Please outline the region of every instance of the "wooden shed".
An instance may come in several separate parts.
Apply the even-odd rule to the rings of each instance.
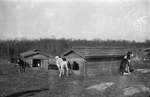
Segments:
[[[23,60],[29,64],[31,68],[37,68],[35,69],[42,68],[47,69],[48,71],[48,66],[50,63],[52,59],[53,61],[53,57],[52,56],[45,53],[40,50],[36,49],[35,50],[31,50],[21,53],[20,56]]]
[[[120,64],[118,63],[121,63],[117,61],[121,61],[122,57],[126,54],[128,50],[126,49],[110,48],[89,48],[85,47],[87,48],[74,48],[69,50],[62,55],[64,57],[68,59],[70,63],[73,70],[74,74],[78,75],[82,75],[86,76],[90,71],[90,69],[94,67],[95,68],[97,69],[97,70],[94,71],[98,71],[101,69],[103,69],[105,66],[105,69],[110,69],[114,66],[111,66],[113,61],[117,62],[117,64],[115,63],[112,65],[116,64],[116,69],[118,68]],[[107,66],[106,64],[107,61]],[[98,70],[98,69],[98,68],[100,69]],[[105,65],[102,65],[103,64]]]

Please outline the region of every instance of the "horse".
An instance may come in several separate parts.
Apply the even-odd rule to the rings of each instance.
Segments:
[[[20,58],[17,59],[17,64],[19,67],[20,72],[25,72],[26,71],[26,67],[29,65]]]
[[[59,73],[59,77],[63,77],[61,76],[65,74],[65,69],[66,71],[66,75],[69,76],[69,74],[68,61],[66,59],[62,58],[61,58],[58,56],[55,57],[57,68],[58,66]]]
[[[129,73],[135,71],[131,68],[130,64],[131,60],[131,57],[133,57],[133,53],[131,52],[127,52],[127,53],[123,58],[120,65],[120,73],[123,75],[127,73],[127,74],[131,74]]]

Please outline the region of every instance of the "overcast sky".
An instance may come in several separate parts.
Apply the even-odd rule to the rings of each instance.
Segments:
[[[85,39],[101,39],[130,40],[143,41],[150,38],[150,0],[87,0],[31,0],[1,0],[0,3],[0,39],[12,39],[19,38],[17,39],[24,38],[31,39],[50,38],[55,36],[57,38],[62,38]]]

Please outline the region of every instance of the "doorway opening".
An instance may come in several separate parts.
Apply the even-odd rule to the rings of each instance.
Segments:
[[[73,70],[79,70],[79,64],[78,63],[74,61],[73,64]]]
[[[33,59],[33,66],[31,67],[40,67],[41,65],[41,60],[39,59]]]

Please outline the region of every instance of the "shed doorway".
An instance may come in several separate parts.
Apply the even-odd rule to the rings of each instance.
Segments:
[[[79,70],[79,64],[78,63],[74,61],[73,64],[73,70]]]
[[[40,67],[41,65],[41,60],[39,59],[33,59],[33,66],[31,67]]]

